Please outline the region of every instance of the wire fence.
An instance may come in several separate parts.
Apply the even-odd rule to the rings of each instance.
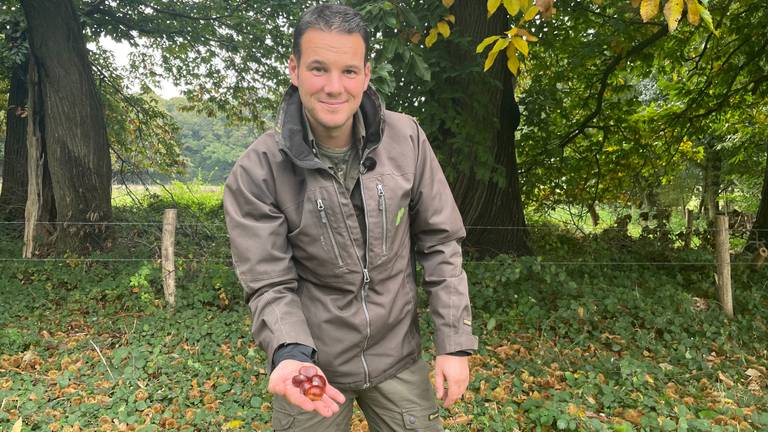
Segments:
[[[135,228],[144,229],[141,233],[149,237],[159,236],[141,241],[136,232],[131,232],[122,240],[135,246],[145,256],[119,257],[102,257],[98,256],[78,257],[41,257],[23,258],[10,251],[0,252],[0,263],[26,262],[24,263],[88,262],[97,263],[122,262],[126,263],[145,262],[158,262],[160,258],[160,236],[162,229],[163,221],[119,221],[105,222],[77,221],[71,222],[52,221],[37,223],[41,225],[57,226],[62,225],[71,226],[86,225]],[[630,227],[605,226],[591,230],[580,227],[553,225],[503,226],[475,225],[464,226],[470,236],[473,231],[528,231],[529,235],[534,237],[543,231],[577,234],[589,236],[598,236],[604,233],[625,233],[627,238],[639,238],[645,235],[651,240],[653,236],[664,235],[682,251],[683,236],[689,236],[689,250],[702,246],[702,241],[690,241],[691,238],[699,236],[711,236],[717,228],[707,226],[677,229],[673,229],[666,225],[640,224]],[[229,236],[224,222],[185,222],[176,224],[178,248],[175,260],[180,263],[204,262],[209,263],[232,263],[228,248]],[[654,266],[662,267],[685,266],[716,266],[713,256],[711,260],[655,260],[637,261],[574,259],[563,260],[553,259],[539,259],[538,264],[548,266]],[[729,230],[730,236],[745,239],[751,233],[768,232],[768,229],[754,229],[749,226]],[[506,263],[489,260],[470,259],[463,262],[472,265],[505,265]],[[754,264],[752,260],[736,260],[729,263],[733,266],[748,266]],[[0,226],[23,226],[25,221],[0,221]],[[207,256],[210,251],[218,251],[222,256]],[[21,254],[20,250],[15,252]]]

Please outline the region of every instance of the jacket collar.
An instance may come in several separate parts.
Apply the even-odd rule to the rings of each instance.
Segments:
[[[313,152],[304,129],[304,113],[297,86],[291,85],[285,93],[283,97],[279,112],[276,130],[277,141],[280,148],[298,166],[309,169],[320,168],[325,168],[325,164],[320,161]],[[363,95],[359,111],[364,124],[365,138],[361,161],[371,151],[380,144],[384,131],[384,103],[371,84]]]

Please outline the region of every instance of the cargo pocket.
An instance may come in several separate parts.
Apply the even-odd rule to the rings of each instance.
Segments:
[[[439,410],[430,408],[415,408],[411,409],[404,409],[402,413],[403,421],[406,430],[410,430],[422,432],[443,432],[442,421],[439,415]]]
[[[293,431],[294,429],[293,424],[294,426],[295,417],[294,415],[280,410],[273,409],[272,422],[272,427],[275,432],[284,431]]]

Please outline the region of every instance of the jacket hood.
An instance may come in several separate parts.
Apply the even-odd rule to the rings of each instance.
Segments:
[[[276,134],[280,149],[290,157],[296,165],[309,169],[318,168],[326,167],[313,153],[309,143],[305,139],[306,135],[303,129],[303,107],[297,86],[291,85],[284,94],[279,111]],[[384,102],[370,83],[363,95],[360,108],[366,132],[365,145],[363,151],[363,157],[380,144],[384,131]]]

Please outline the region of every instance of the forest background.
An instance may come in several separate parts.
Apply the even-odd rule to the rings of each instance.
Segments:
[[[758,430],[768,427],[765,269],[751,264],[768,234],[768,10],[757,0],[358,1],[348,0],[372,25],[373,82],[390,108],[418,117],[444,167],[467,226],[465,269],[470,277],[475,329],[484,344],[472,360],[473,378],[467,398],[454,409],[442,413],[450,430]],[[265,391],[263,356],[250,341],[249,324],[229,258],[219,188],[233,162],[254,137],[271,126],[279,98],[288,83],[285,67],[292,23],[311,1],[169,2],[158,0],[35,1],[2,2],[0,13],[4,37],[0,45],[0,90],[7,95],[3,131],[0,348],[0,426],[3,430],[268,429],[270,396]],[[714,269],[714,217],[730,214],[735,318],[726,320],[719,308]],[[178,305],[169,311],[162,297],[159,242],[162,211],[178,208],[177,261]],[[128,44],[135,50],[123,68],[102,45],[103,37]],[[184,97],[164,101],[151,91],[162,78],[179,87]],[[430,320],[421,320],[426,360],[431,359]],[[365,430],[364,420],[356,413],[354,429]]]

